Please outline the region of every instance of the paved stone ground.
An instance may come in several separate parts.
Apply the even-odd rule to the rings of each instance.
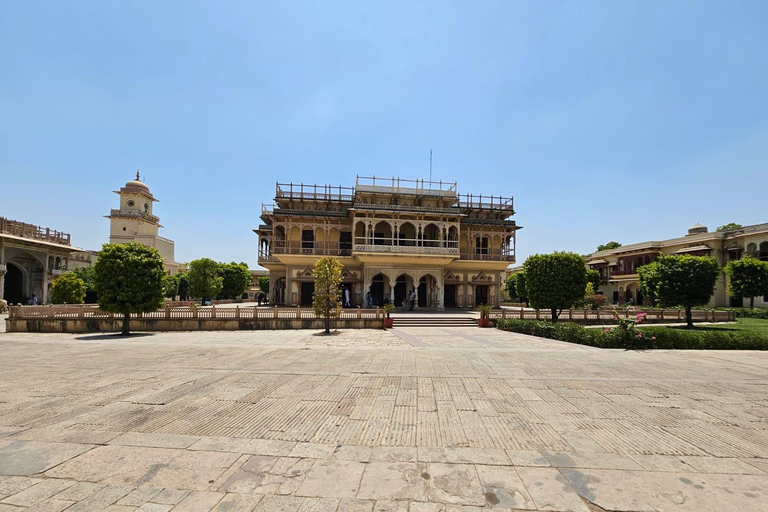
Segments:
[[[0,335],[0,511],[141,512],[191,511],[330,512],[479,512],[487,510],[768,511],[768,354],[755,352],[607,351],[489,329],[467,328],[403,328],[390,331],[350,331],[328,338],[307,331],[172,333],[133,336],[127,340],[111,335],[47,335],[7,333]]]

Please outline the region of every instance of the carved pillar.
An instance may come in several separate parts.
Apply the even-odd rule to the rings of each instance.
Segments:
[[[284,302],[286,306],[293,306],[293,297],[292,290],[293,286],[292,271],[291,267],[286,267],[285,287],[284,296]]]
[[[436,284],[437,290],[436,289],[437,299],[437,308],[441,310],[444,309],[444,272],[440,271],[439,276],[436,280]]]
[[[394,305],[395,303],[395,289],[396,281],[392,279],[389,280],[390,290],[390,295],[389,300],[390,298],[390,303]]]

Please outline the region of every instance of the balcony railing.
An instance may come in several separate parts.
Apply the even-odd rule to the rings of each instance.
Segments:
[[[260,260],[263,254],[265,257],[279,254],[295,254],[318,255],[345,256],[350,256],[352,252],[352,243],[333,242],[305,241],[298,242],[292,241],[273,241],[271,247],[271,252],[267,254],[264,252],[260,253]]]
[[[515,261],[515,255],[513,250],[483,249],[478,250],[461,252],[460,259],[465,260],[501,261],[508,261],[512,262]]]
[[[353,244],[349,242],[296,241],[273,241],[269,249],[259,251],[258,261],[271,262],[278,262],[276,255],[289,254],[308,255],[352,256],[355,252],[366,253],[413,254],[428,255],[446,255],[459,257],[466,260],[505,261],[515,261],[514,249],[477,249],[469,251],[461,251],[457,241],[374,238],[358,237]]]

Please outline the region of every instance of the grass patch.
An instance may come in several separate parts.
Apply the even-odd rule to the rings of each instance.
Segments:
[[[730,332],[734,333],[739,332],[759,334],[764,334],[768,337],[768,319],[746,318],[737,318],[736,323],[717,324],[705,325],[696,325],[693,330],[699,332]],[[690,331],[691,329],[676,326],[674,327],[659,327],[653,329],[665,329]],[[642,330],[647,329],[644,326]]]
[[[736,324],[710,325],[688,329],[680,327],[644,327],[640,329],[628,328],[592,329],[576,324],[562,322],[558,323],[530,320],[505,319],[496,321],[498,329],[568,342],[604,348],[647,349],[686,349],[709,350],[768,350],[768,321],[753,319],[740,319]]]

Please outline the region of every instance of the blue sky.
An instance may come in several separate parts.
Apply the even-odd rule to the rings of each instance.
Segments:
[[[696,221],[713,228],[731,221],[749,224],[768,222],[765,206],[768,171],[768,2],[645,1],[523,2],[184,2],[5,2],[0,21],[0,215],[71,232],[74,245],[97,250],[109,238],[108,211],[118,205],[115,191],[139,169],[159,202],[154,207],[165,227],[160,234],[174,240],[179,262],[203,257],[256,264],[260,205],[271,201],[276,180],[352,186],[356,174],[428,178],[430,149],[434,150],[434,179],[458,180],[460,192],[515,196],[519,263],[531,254],[566,249],[586,254],[609,239],[629,243],[680,236]]]

